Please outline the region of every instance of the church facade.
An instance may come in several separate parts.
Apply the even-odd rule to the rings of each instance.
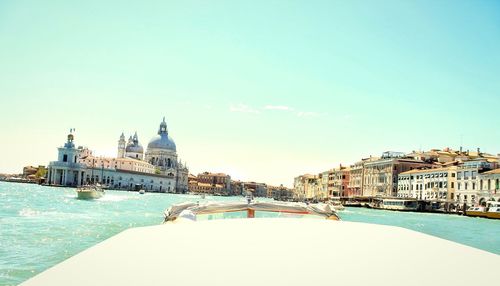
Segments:
[[[118,140],[118,150],[116,158],[94,156],[88,148],[74,146],[74,136],[72,132],[67,136],[67,141],[63,147],[58,148],[58,160],[48,163],[47,184],[52,185],[78,187],[84,185],[98,183],[113,189],[137,190],[142,189],[151,192],[187,193],[188,189],[188,168],[179,160],[175,143],[168,133],[167,125],[164,117],[156,135],[149,142],[145,153],[136,133],[126,141],[123,132]]]

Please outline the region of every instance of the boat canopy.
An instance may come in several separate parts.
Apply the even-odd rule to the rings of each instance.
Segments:
[[[205,214],[211,214],[229,212],[247,211],[247,217],[253,218],[255,211],[275,212],[295,214],[314,215],[323,217],[327,219],[336,220],[340,220],[340,219],[332,205],[319,203],[317,204],[294,203],[272,202],[214,202],[200,203],[184,202],[186,203],[174,204],[165,211],[165,218],[164,222],[174,221],[179,217],[185,218],[193,220],[196,215]]]

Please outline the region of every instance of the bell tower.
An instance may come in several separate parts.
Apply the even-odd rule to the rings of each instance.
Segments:
[[[124,158],[125,156],[125,151],[126,143],[124,134],[123,131],[118,142],[118,152],[117,157],[120,158]]]

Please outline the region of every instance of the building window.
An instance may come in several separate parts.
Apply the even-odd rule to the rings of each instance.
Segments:
[[[64,154],[63,157],[63,162],[67,162],[68,158],[67,154]]]
[[[465,171],[464,174],[464,180],[468,180],[470,176],[470,171]]]

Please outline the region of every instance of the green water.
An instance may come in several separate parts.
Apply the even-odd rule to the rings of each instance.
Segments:
[[[75,199],[75,189],[43,187],[37,185],[19,184],[0,182],[0,285],[16,285],[46,269],[83,250],[130,227],[157,225],[162,222],[164,210],[173,203],[201,200],[199,196],[189,195],[148,194],[142,195],[130,192],[109,191],[103,198],[93,201],[84,201]],[[430,234],[500,254],[500,221],[456,216],[413,213],[404,213],[356,208],[350,208],[340,214],[343,220],[376,223],[400,226]],[[242,200],[244,198],[208,197],[205,199],[222,201],[235,200]]]

